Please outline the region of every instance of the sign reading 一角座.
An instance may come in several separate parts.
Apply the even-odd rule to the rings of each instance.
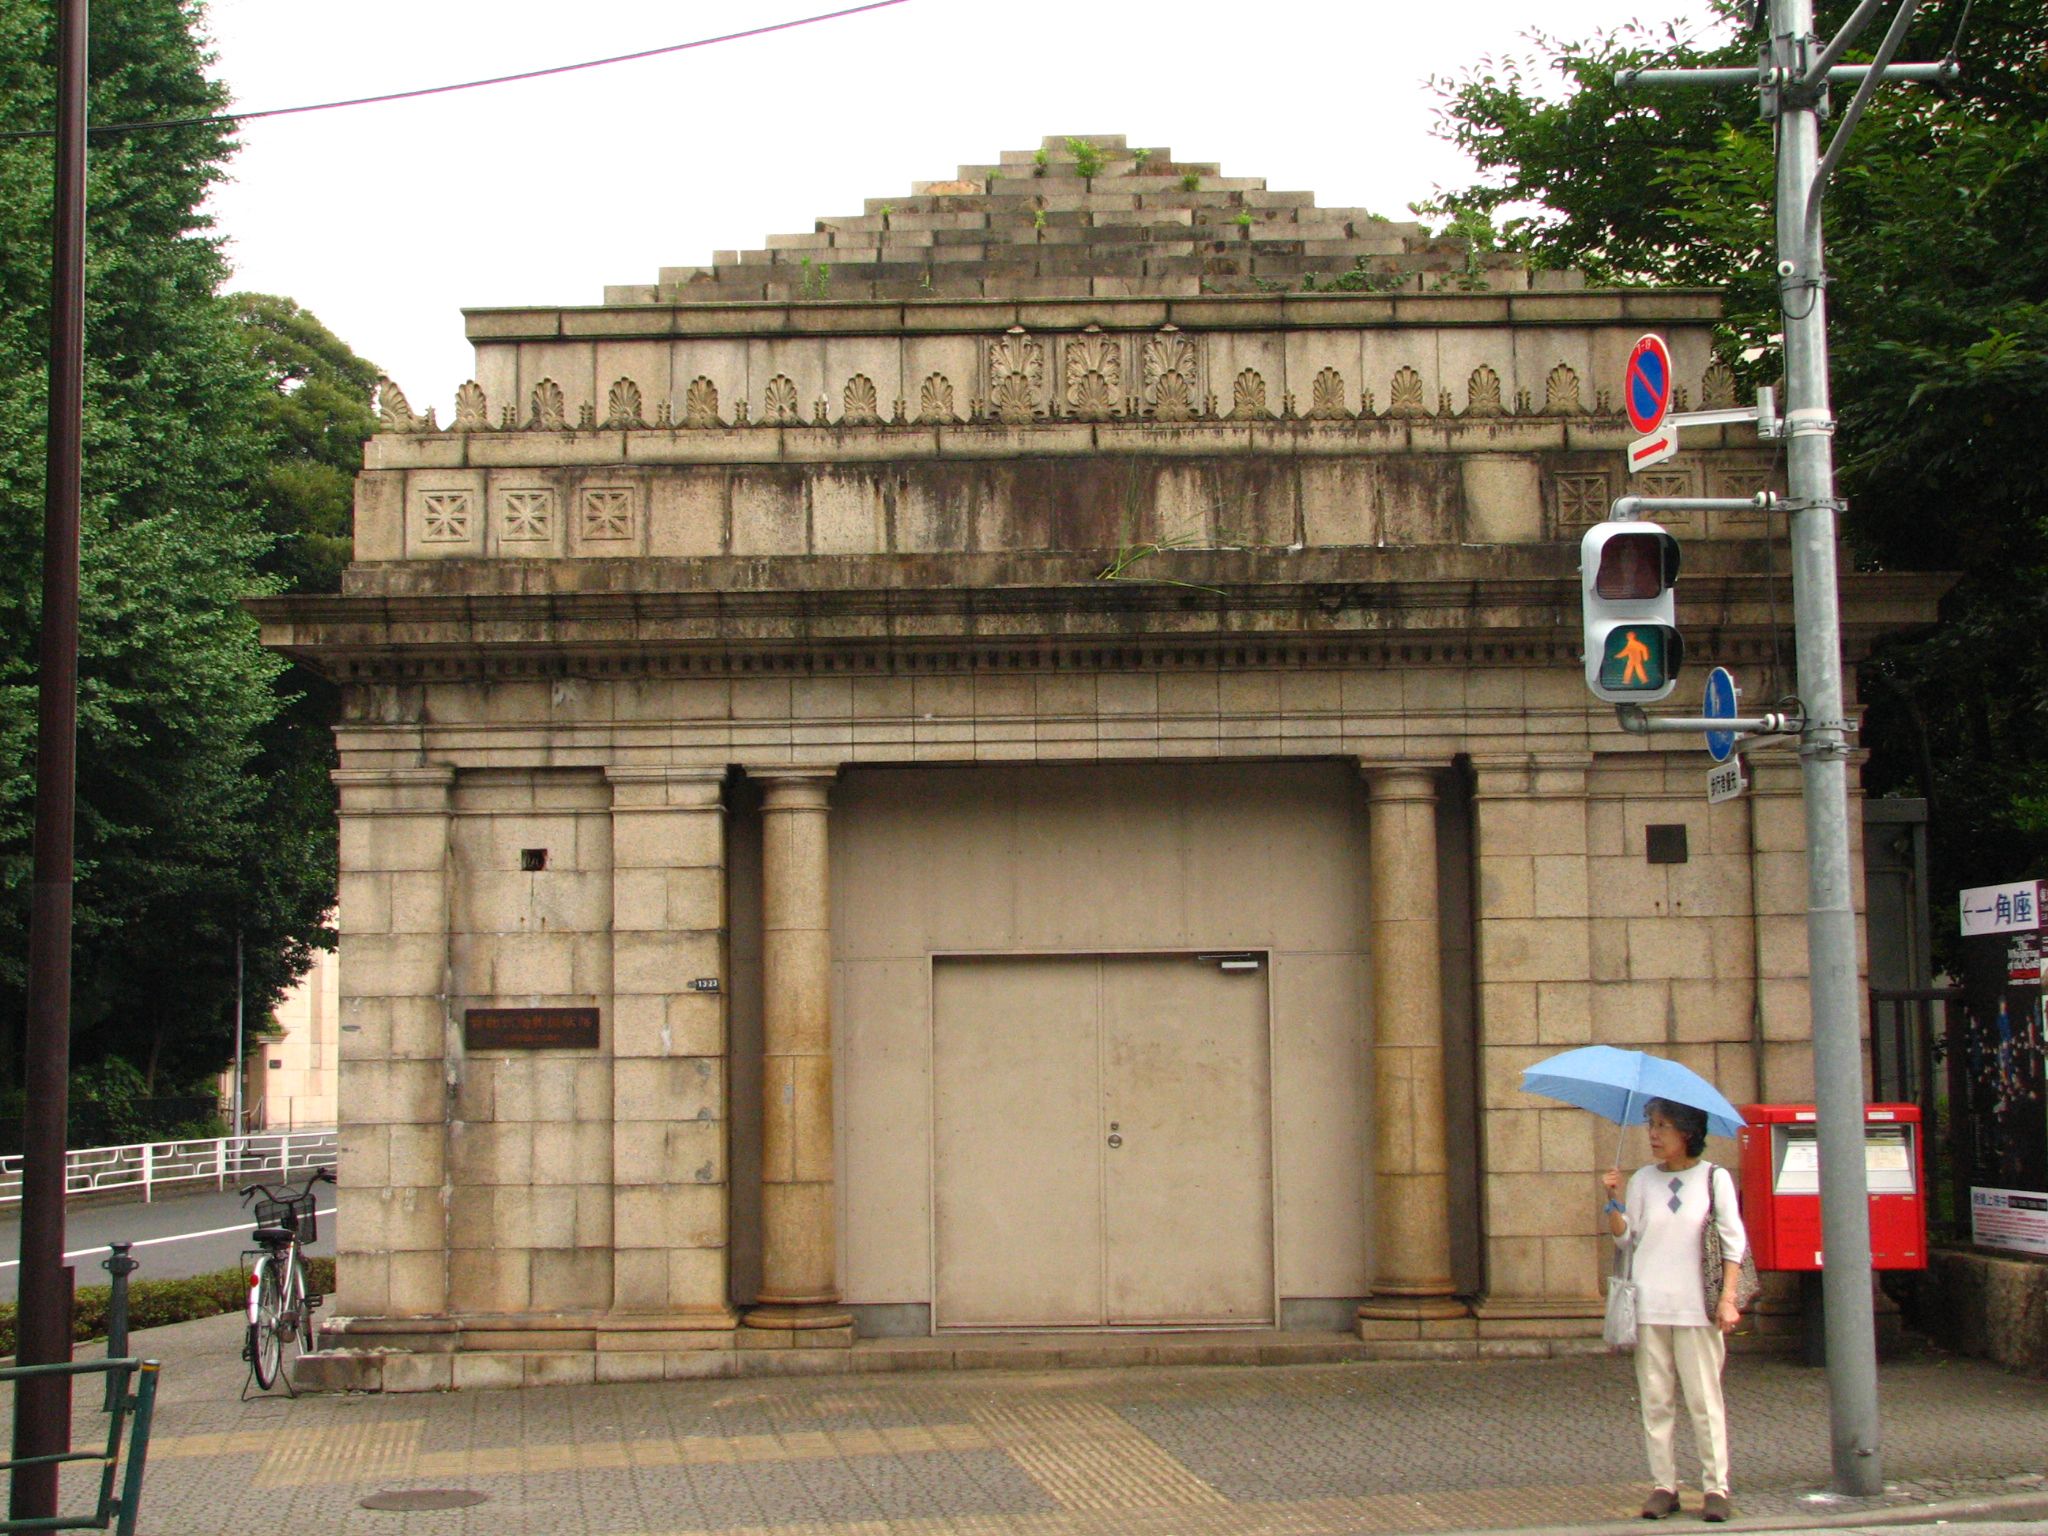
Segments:
[[[1965,937],[1987,934],[2032,931],[2040,927],[2041,903],[2047,882],[2026,881],[1968,889],[1960,893],[1961,935]]]
[[[527,1050],[552,1049],[595,1049],[600,1043],[599,1009],[592,1007],[533,1007],[525,1008],[472,1008],[464,1011],[464,1048]]]

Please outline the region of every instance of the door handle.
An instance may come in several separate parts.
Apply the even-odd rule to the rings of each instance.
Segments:
[[[1122,1137],[1118,1134],[1110,1134],[1107,1139],[1108,1145],[1112,1148],[1119,1148],[1123,1143]]]

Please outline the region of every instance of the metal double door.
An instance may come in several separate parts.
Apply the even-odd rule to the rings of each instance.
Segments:
[[[1222,971],[1213,958],[1179,955],[940,958],[933,963],[935,1327],[947,1328],[1243,1327],[1274,1321],[1271,1113],[1266,967]]]

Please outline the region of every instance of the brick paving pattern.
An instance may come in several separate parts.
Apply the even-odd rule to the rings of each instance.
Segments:
[[[238,1319],[225,1318],[137,1335],[137,1347],[166,1361],[142,1527],[153,1536],[234,1536],[267,1527],[313,1536],[399,1531],[437,1536],[629,1536],[698,1532],[743,1536],[958,1532],[968,1536],[1298,1536],[1591,1524],[1632,1515],[1645,1487],[1628,1364],[1604,1355],[1550,1360],[1014,1372],[970,1371],[604,1385],[445,1394],[239,1399]],[[1882,1371],[1891,1505],[2048,1489],[2048,1385],[1951,1357],[1920,1353]],[[1825,1376],[1780,1360],[1747,1355],[1730,1364],[1729,1389],[1738,1508],[1745,1516],[1799,1514],[1827,1469]],[[402,1488],[473,1488],[489,1501],[466,1509],[398,1514],[358,1508],[367,1494]],[[81,1404],[81,1439],[101,1421]]]

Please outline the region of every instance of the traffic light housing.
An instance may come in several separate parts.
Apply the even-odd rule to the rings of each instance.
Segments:
[[[1678,541],[1659,525],[1641,520],[1596,524],[1581,540],[1581,565],[1585,679],[1590,690],[1597,698],[1616,703],[1651,703],[1672,693],[1683,662],[1683,640],[1676,626],[1674,586],[1681,566]]]

